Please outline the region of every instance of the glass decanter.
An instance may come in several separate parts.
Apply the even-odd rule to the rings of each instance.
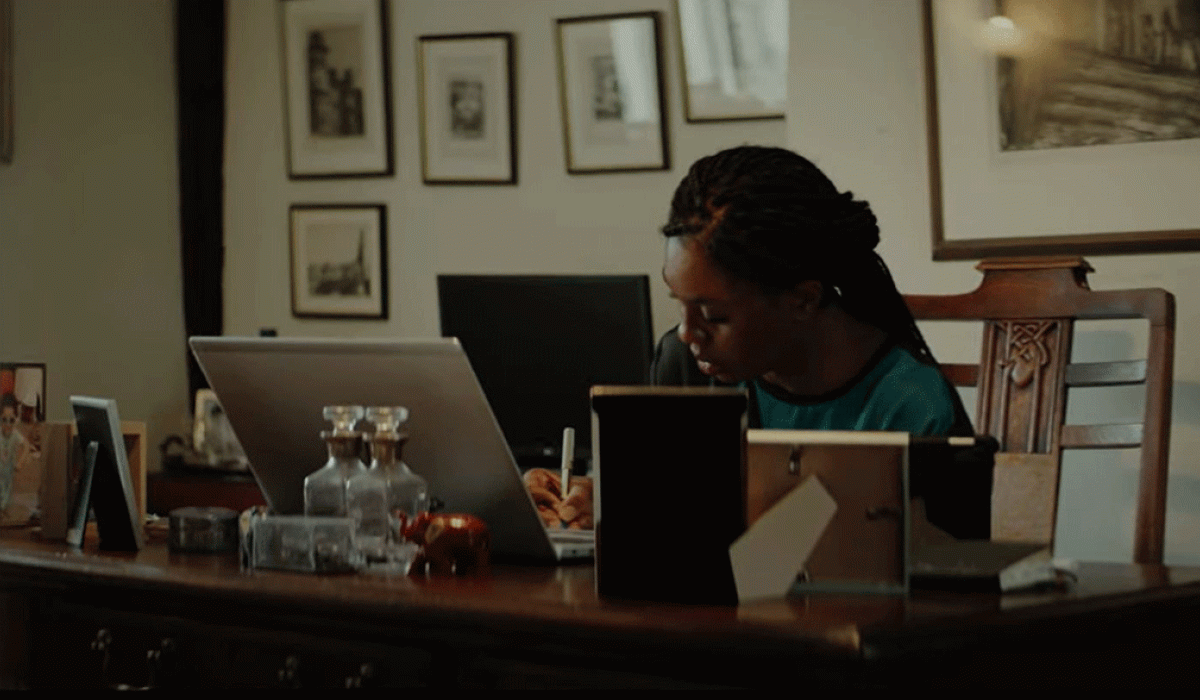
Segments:
[[[351,477],[346,484],[346,498],[348,513],[355,523],[356,546],[369,561],[383,561],[386,557],[386,546],[394,539],[391,535],[394,529],[391,523],[388,501],[388,485],[378,457],[380,451],[376,446],[380,429],[374,417],[373,409],[367,409],[368,420],[376,423],[375,438],[371,439],[373,444],[371,464],[367,469]]]
[[[428,509],[429,502],[427,481],[411,470],[402,459],[402,449],[409,436],[400,430],[409,417],[409,409],[399,406],[368,407],[367,417],[376,427],[372,442],[373,464],[377,466],[386,483],[387,501],[387,511],[392,518],[390,531],[398,535],[397,540],[402,538],[401,527],[421,512]]]
[[[304,481],[305,515],[346,517],[348,513],[346,498],[346,484],[352,477],[366,470],[359,456],[362,436],[354,427],[364,414],[362,406],[326,406],[323,410],[324,417],[333,423],[333,430],[322,431],[321,436],[326,442],[329,456],[325,465],[307,476]]]

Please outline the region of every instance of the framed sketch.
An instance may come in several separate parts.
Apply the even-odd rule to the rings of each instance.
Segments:
[[[510,33],[419,36],[417,54],[419,81],[422,169],[423,181],[428,184],[513,184],[517,182],[516,159],[516,119],[514,77],[513,37]]]
[[[340,318],[387,319],[386,228],[385,204],[358,204],[336,205],[301,204],[290,207],[291,290],[293,315],[302,318]]]
[[[13,46],[15,34],[13,23],[13,0],[0,0],[0,163],[11,163],[13,155],[14,129],[13,62]]]
[[[390,85],[388,63],[386,4],[378,0],[282,0],[282,34],[289,178],[294,179],[375,176],[390,176],[393,172]]]
[[[567,172],[572,174],[670,169],[669,151],[661,57],[661,29],[659,12],[638,13],[557,19],[557,46]]]
[[[1016,255],[1119,254],[1200,250],[1200,198],[1195,196],[1200,139],[1200,0],[1047,3],[1037,0],[923,0],[933,259],[946,260]]]
[[[685,118],[689,123],[783,118],[786,100],[788,49],[788,0],[675,0],[683,70],[683,95]]]

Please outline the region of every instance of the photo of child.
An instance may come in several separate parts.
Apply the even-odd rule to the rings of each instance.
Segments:
[[[45,419],[45,367],[41,364],[17,363],[0,363],[0,525],[25,525],[37,512],[40,479],[41,425]]]

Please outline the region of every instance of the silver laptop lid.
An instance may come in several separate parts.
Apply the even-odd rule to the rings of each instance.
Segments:
[[[228,417],[269,505],[278,513],[303,513],[303,479],[326,462],[328,450],[319,433],[328,427],[322,415],[323,406],[335,404],[372,405],[403,405],[411,411],[403,460],[430,483],[430,495],[443,501],[447,512],[466,512],[482,517],[488,525],[495,554],[550,559],[555,555],[506,443],[460,344],[453,338],[395,340],[193,337],[188,342]]]

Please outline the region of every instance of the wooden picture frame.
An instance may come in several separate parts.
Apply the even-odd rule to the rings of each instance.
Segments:
[[[289,211],[292,314],[298,318],[354,319],[388,319],[388,289],[386,243],[386,206],[382,204],[296,204]]]
[[[1000,148],[1000,114],[997,66],[1004,51],[984,43],[984,29],[996,6],[994,0],[923,0],[922,17],[925,57],[932,242],[933,260],[956,260],[1003,256],[1132,254],[1200,250],[1200,198],[1195,197],[1195,164],[1200,162],[1200,139],[1130,143],[1002,152]]]
[[[574,174],[666,170],[670,168],[668,129],[662,63],[661,18],[657,11],[557,19],[557,51],[567,173]]]
[[[288,172],[290,179],[390,176],[394,171],[386,4],[380,0],[281,0],[281,22]]]
[[[783,119],[786,107],[788,47],[788,0],[675,0],[680,53],[681,79],[685,120],[690,123]]]
[[[512,33],[482,33],[477,34],[427,35],[418,38],[417,49],[421,137],[422,177],[425,184],[517,184],[515,75]]]

